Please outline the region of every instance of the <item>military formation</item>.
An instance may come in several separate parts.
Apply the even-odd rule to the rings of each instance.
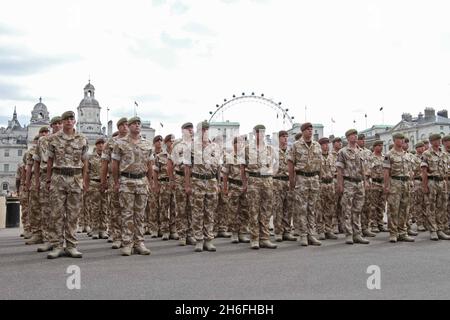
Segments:
[[[374,141],[370,151],[365,145],[365,137],[354,129],[346,131],[346,147],[341,138],[313,140],[312,123],[303,124],[292,145],[288,146],[288,132],[281,130],[273,143],[267,143],[264,125],[255,126],[252,134],[232,137],[228,145],[218,137],[210,141],[208,122],[201,122],[196,128],[189,122],[182,125],[179,140],[172,133],[164,137],[157,135],[151,142],[141,137],[141,121],[139,117],[123,118],[117,122],[117,130],[108,141],[99,138],[90,154],[87,139],[75,131],[75,113],[68,111],[51,120],[50,128],[42,126],[18,168],[16,182],[22,209],[23,234],[27,245],[39,244],[37,252],[47,252],[50,260],[64,255],[79,259],[83,255],[77,248],[77,233],[85,232],[93,239],[105,239],[124,256],[152,254],[145,244],[145,235],[165,241],[174,240],[181,246],[194,245],[194,252],[215,251],[214,238],[231,238],[231,243],[248,243],[251,249],[277,249],[276,242],[296,241],[302,246],[320,246],[322,241],[337,240],[339,234],[344,234],[346,244],[369,244],[369,238],[386,231],[390,242],[414,242],[418,232],[429,232],[431,240],[450,240],[448,177],[450,173],[450,136],[431,135],[427,141],[417,143],[410,153],[409,141],[401,134],[395,134],[388,154],[383,154],[383,141]]]

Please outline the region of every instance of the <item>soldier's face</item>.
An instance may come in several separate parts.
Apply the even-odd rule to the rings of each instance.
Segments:
[[[333,145],[334,149],[336,150],[340,150],[342,147],[342,142],[338,141],[336,141]]]
[[[329,145],[328,143],[324,143],[322,144],[321,145],[322,153],[327,153],[329,150]]]
[[[352,134],[348,136],[347,139],[349,143],[355,143],[357,139],[357,135],[356,134]]]
[[[51,125],[52,131],[54,133],[56,133],[62,130],[62,122],[59,121]]]
[[[444,144],[446,150],[449,150],[450,148],[450,141],[445,141]]]
[[[433,141],[432,140],[431,144],[433,147],[434,148],[438,148],[441,144],[441,139],[437,139]]]
[[[407,151],[409,148],[409,144],[405,142],[404,142],[402,146],[403,150]]]
[[[155,145],[155,148],[160,149],[161,149],[161,142],[162,144],[161,140],[157,140],[159,141],[156,141],[154,145]]]
[[[129,131],[128,126],[125,122],[124,124],[121,124],[118,128],[119,133],[122,135],[126,135],[128,132]]]
[[[104,149],[105,144],[103,143],[100,143],[96,144],[96,150],[98,154],[101,154]]]
[[[46,136],[50,133],[47,131],[43,131],[45,132],[42,132],[41,136]]]
[[[135,134],[139,134],[141,131],[141,123],[138,121],[136,121],[129,125],[129,129],[130,133]]]
[[[418,147],[420,148],[416,148],[416,153],[418,154],[422,154],[424,151],[424,147]]]
[[[365,145],[365,140],[357,140],[357,143],[359,147],[363,148]]]
[[[283,135],[279,137],[279,142],[280,146],[286,146],[287,144],[288,137],[287,135]]]
[[[302,130],[302,135],[305,140],[310,140],[312,137],[313,132],[313,128],[311,127],[308,128],[303,131]]]
[[[402,139],[395,139],[394,141],[394,145],[398,148],[403,148],[404,140]]]
[[[382,145],[378,145],[374,147],[374,152],[379,153],[381,153],[383,145],[382,147]]]
[[[68,118],[62,121],[63,125],[63,128],[69,130],[73,129],[76,123],[76,122],[74,117],[68,117]]]

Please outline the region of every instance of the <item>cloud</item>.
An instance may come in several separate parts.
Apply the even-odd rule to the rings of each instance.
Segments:
[[[146,94],[144,95],[140,95],[135,98],[135,101],[137,101],[139,105],[140,103],[141,102],[156,102],[161,101],[161,96],[156,94]]]
[[[75,55],[66,55],[63,57],[59,56],[43,55],[37,54],[24,47],[2,47],[0,50],[0,74],[5,75],[19,76],[35,74],[39,72],[58,65],[79,60],[80,58]]]
[[[198,23],[194,22],[190,22],[186,24],[185,24],[183,28],[183,30],[189,32],[194,33],[198,35],[207,36],[214,36],[217,34],[216,33],[205,25]]]
[[[21,33],[19,30],[12,28],[6,24],[0,23],[0,35],[8,35],[6,36],[12,35],[10,36],[22,35],[22,31]]]
[[[161,33],[161,39],[162,43],[169,47],[176,48],[184,49],[188,48],[192,48],[192,40],[188,38],[175,38],[171,36],[166,32]]]
[[[189,9],[189,6],[186,5],[180,1],[175,1],[171,6],[171,13],[174,14],[182,14],[186,13]]]
[[[152,0],[153,7],[154,6],[160,6],[166,3],[166,0]]]
[[[33,99],[34,98],[24,92],[22,88],[12,83],[4,82],[5,81],[0,81],[0,96],[2,100],[23,100],[28,101]]]
[[[173,48],[165,47],[157,47],[151,39],[144,39],[132,38],[132,43],[129,50],[134,55],[139,58],[145,59],[149,59],[164,68],[169,69],[173,69],[177,65],[178,61],[178,56]]]

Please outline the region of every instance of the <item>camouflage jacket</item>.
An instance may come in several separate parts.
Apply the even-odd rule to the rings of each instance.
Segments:
[[[394,148],[388,152],[385,156],[383,164],[383,168],[390,169],[390,177],[410,177],[411,171],[411,164],[410,160],[405,151],[396,151]]]
[[[369,160],[370,177],[373,179],[384,179],[384,167],[383,169],[384,160],[385,156],[382,154],[379,156],[372,154],[371,158]]]
[[[365,148],[361,148],[361,152],[364,162],[365,172],[366,176],[370,176],[370,160],[372,156],[372,152],[369,149]]]
[[[288,160],[292,162],[296,171],[299,170],[306,172],[321,172],[322,155],[322,151],[320,146],[318,142],[312,141],[310,147],[302,137],[292,145],[292,147],[289,152]]]
[[[279,148],[277,165],[278,169],[276,173],[275,172],[275,176],[287,177],[289,175],[288,168],[288,160],[289,152],[287,148],[284,150],[283,150],[280,148]]]
[[[86,139],[82,134],[76,133],[73,135],[67,135],[62,131],[49,136],[49,144],[47,154],[48,158],[53,158],[53,167],[60,168],[83,168],[83,161],[88,159],[88,143]]]
[[[95,153],[90,155],[89,158],[89,177],[92,181],[94,179],[96,180],[100,180],[101,174],[101,162],[102,158],[99,154],[95,152]]]
[[[447,163],[445,154],[440,150],[437,152],[431,148],[423,153],[422,158],[421,167],[427,167],[427,171],[429,176],[436,176],[445,178],[447,175]]]
[[[336,171],[334,158],[331,154],[327,153],[328,154],[322,154],[321,157],[321,165],[320,178],[323,179],[333,179]]]
[[[48,160],[48,156],[49,142],[50,136],[44,136],[40,138],[39,139],[36,147],[36,151],[33,157],[34,160],[40,162],[40,169],[42,170],[46,170]]]
[[[274,151],[272,147],[267,145],[260,146],[258,151],[255,141],[254,146],[247,145],[245,148],[245,159],[244,163],[246,172],[264,175],[273,175],[274,165],[276,160],[274,155]]]
[[[364,159],[364,155],[362,155],[361,150],[358,146],[351,148],[350,146],[346,146],[339,151],[338,156],[336,163],[336,167],[343,169],[343,173],[344,177],[349,177],[355,179],[359,179],[363,180],[365,175]]]
[[[158,174],[158,178],[160,179],[169,177],[168,176],[167,165],[169,157],[169,155],[167,151],[166,150],[162,150],[162,151],[158,153],[154,153],[154,161],[153,170],[154,170],[159,173]]]

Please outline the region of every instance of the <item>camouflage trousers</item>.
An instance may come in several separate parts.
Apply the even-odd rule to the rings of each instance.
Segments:
[[[160,230],[163,233],[174,233],[175,229],[171,225],[170,221],[174,221],[175,217],[172,217],[174,211],[171,210],[171,204],[173,200],[172,193],[169,182],[161,181],[160,184],[160,191],[157,195],[158,198],[157,203],[157,207],[158,205],[157,211],[159,216]]]
[[[108,210],[107,206],[108,200],[108,193],[101,193],[101,186],[99,182],[93,181],[91,179],[89,190],[87,194],[87,199],[89,215],[91,220],[92,230],[96,235],[100,232],[106,232],[108,225]]]
[[[319,178],[318,176],[308,177],[297,175],[296,180],[295,196],[294,215],[298,215],[298,225],[294,227],[299,230],[300,236],[313,235],[316,233],[316,207],[319,199],[320,185]]]
[[[123,247],[127,247],[138,246],[144,242],[145,224],[145,211],[148,200],[148,194],[144,194],[127,192],[119,192],[119,199],[121,210],[122,236],[122,243]]]
[[[33,185],[30,189],[30,195],[29,220],[31,231],[33,236],[41,238],[43,237],[41,223],[41,217],[42,217],[40,201],[40,196],[39,198],[40,193],[37,189],[33,181]],[[34,180],[34,176],[32,179]]]
[[[273,183],[272,178],[265,178],[249,177],[248,180],[247,196],[249,209],[249,218],[250,216],[249,224],[251,240],[253,241],[264,240],[268,240],[270,236],[269,225],[273,209]]]
[[[40,172],[40,181],[39,204],[40,209],[41,207],[40,222],[40,227],[42,234],[43,239],[46,243],[50,241],[50,234],[52,233],[53,223],[50,217],[51,211],[50,204],[50,200],[49,193],[45,191],[47,186],[46,181],[46,172]]]
[[[382,185],[373,183],[370,190],[368,191],[369,199],[369,207],[371,222],[372,227],[379,227],[384,226],[384,217],[385,205],[383,187]]]
[[[365,194],[365,190],[363,182],[358,183],[344,180],[344,191],[342,195],[341,202],[342,209],[343,215],[344,225],[343,225],[346,236],[357,235],[361,235],[361,221],[360,223],[362,209],[364,204]]]
[[[339,226],[343,231],[345,222],[344,221],[344,217],[341,203],[342,195],[335,193],[334,199],[335,207],[335,213],[333,219],[333,229],[339,228],[337,227]],[[335,185],[335,190],[337,190],[337,181],[338,180],[334,179]]]
[[[369,190],[365,189],[365,195],[363,208],[361,214],[361,226],[362,230],[368,230],[370,227],[372,223],[372,217],[370,213],[370,195]]]
[[[402,181],[391,179],[390,191],[387,197],[388,217],[388,225],[389,231],[391,236],[397,236],[406,235],[408,229],[407,227],[408,213],[410,201],[410,185],[409,181]]]
[[[146,215],[146,222],[145,224],[148,230],[152,233],[159,233],[160,231],[160,218],[158,209],[158,195],[157,195],[153,192],[149,192],[149,194],[145,211]]]
[[[192,180],[192,194],[190,198],[192,213],[192,227],[194,236],[197,241],[208,240],[212,240],[214,237],[213,231],[214,227],[214,217],[218,204],[218,188],[216,179],[212,179],[204,180],[193,177]]]
[[[414,180],[414,186],[412,194],[412,199],[411,201],[412,205],[410,211],[412,221],[416,223],[417,226],[426,226],[426,220],[425,216],[426,210],[425,200],[425,196],[422,189],[422,180]]]
[[[316,218],[317,224],[317,231],[320,235],[320,233],[333,233],[333,218],[335,214],[336,209],[335,196],[335,187],[334,183],[320,183],[320,195],[317,207],[317,214]]]
[[[222,191],[221,190],[218,194],[218,203],[214,218],[214,232],[224,232],[228,231],[230,222],[227,208],[228,206],[228,197],[224,196]]]
[[[109,234],[113,241],[122,241],[122,216],[120,204],[120,200],[119,193],[113,192],[111,187],[109,194],[109,217],[108,221],[109,223],[108,228]]]
[[[56,248],[62,248],[65,240],[67,247],[77,247],[77,242],[76,235],[77,223],[81,210],[81,204],[83,203],[82,180],[81,175],[77,175],[73,177],[54,174],[52,176],[50,191],[50,202],[52,205],[50,217],[52,225],[52,227],[49,233],[50,243]]]
[[[293,210],[294,193],[289,190],[289,182],[276,179],[273,179],[273,216],[274,232],[276,235],[291,234],[291,225]]]
[[[83,197],[81,210],[80,215],[78,220],[78,224],[81,228],[86,229],[87,227],[91,227],[92,224],[91,221],[89,206],[88,198],[87,194],[83,191]]]
[[[176,218],[176,227],[179,235],[181,239],[185,239],[187,235],[188,236],[193,236],[192,227],[192,209],[191,204],[190,197],[186,195],[184,185],[184,177],[179,175],[175,175],[175,194],[177,215]]]
[[[234,233],[244,234],[249,233],[249,218],[248,196],[246,193],[242,193],[242,186],[230,183],[228,185],[228,191],[227,208],[230,225],[230,231]]]
[[[425,216],[428,228],[430,232],[442,231],[446,230],[448,226],[447,213],[447,192],[445,182],[441,181],[429,180],[428,185],[429,190],[429,194],[425,195],[425,199],[426,209]]]
[[[169,219],[170,233],[177,233],[176,220],[177,215],[176,202],[175,195],[173,191],[171,190],[170,200],[169,213]]]
[[[25,233],[31,233],[31,227],[29,221],[29,192],[26,192],[21,189],[23,189],[21,186],[20,195],[21,216],[21,220],[23,228]]]

